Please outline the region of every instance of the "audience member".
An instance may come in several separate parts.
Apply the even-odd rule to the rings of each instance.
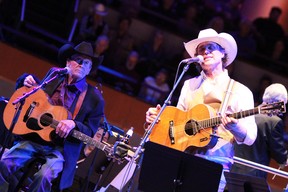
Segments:
[[[116,89],[127,93],[130,95],[137,95],[139,87],[138,86],[140,80],[140,76],[138,72],[136,70],[136,66],[138,65],[139,59],[139,54],[137,51],[133,50],[132,50],[127,57],[124,63],[120,64],[114,68],[116,71],[120,72],[123,77],[115,78],[114,82],[115,86]]]
[[[132,35],[129,32],[130,27],[132,23],[132,21],[131,17],[127,16],[120,16],[118,23],[118,25],[116,29],[111,29],[108,36],[110,40],[109,53],[107,60],[108,60],[109,65],[114,67],[120,65],[122,64],[120,63],[125,63],[125,61],[130,51],[133,49],[134,45],[134,39]]]
[[[252,22],[247,19],[243,19],[239,24],[239,29],[235,31],[231,32],[231,34],[235,39],[237,43],[238,47],[238,57],[242,59],[252,59],[252,58],[255,53],[257,48],[257,44],[252,32]]]
[[[109,27],[104,18],[108,13],[107,9],[105,5],[101,3],[97,3],[89,10],[88,14],[83,16],[80,22],[78,33],[76,36],[76,40],[75,38],[76,43],[83,41],[88,41],[92,43],[96,41],[97,37],[102,34],[108,34],[109,28]]]
[[[153,104],[162,103],[168,94],[170,90],[169,86],[167,82],[168,82],[169,75],[167,70],[165,69],[161,69],[153,76],[147,76],[142,83],[141,88],[139,93],[139,97],[145,101],[151,104]]]
[[[120,6],[119,7],[119,11],[121,15],[125,15],[130,17],[133,18],[137,18],[141,7],[141,0],[132,0],[134,1],[128,0],[121,0]]]
[[[185,13],[183,17],[181,17],[177,23],[178,32],[185,37],[193,38],[197,37],[197,35],[199,31],[199,25],[197,22],[198,14],[198,10],[196,5],[189,5],[189,6],[185,8]]]
[[[177,1],[173,0],[161,0],[160,2],[159,0],[159,5],[155,11],[157,11],[157,13],[159,13],[167,17],[174,19],[178,18],[177,11],[176,13],[177,5]]]
[[[207,24],[215,17],[221,16],[221,17],[225,16],[223,14],[223,1],[221,0],[216,1],[214,0],[202,0],[204,1],[200,4],[202,5],[198,5],[198,9],[200,10],[201,24],[200,27],[207,27]]]
[[[97,56],[101,56],[105,55],[105,54],[109,47],[109,41],[110,43],[108,36],[106,35],[100,35],[99,37],[98,35],[96,42],[95,41],[94,51],[94,55]]]
[[[261,53],[268,54],[268,55],[272,52],[276,42],[281,39],[283,39],[285,35],[284,31],[282,27],[278,22],[279,19],[282,13],[282,9],[278,7],[272,7],[270,11],[269,16],[268,18],[256,18],[253,22],[253,24],[258,33],[261,35],[265,42],[263,43],[265,43],[263,47],[259,47],[262,45],[260,44],[259,43],[258,49]]]
[[[229,0],[229,1],[223,4],[223,16],[225,17],[226,23],[225,25],[227,26],[226,28],[231,31],[237,30],[240,23],[242,19],[241,9],[243,4],[245,0]]]
[[[142,0],[141,3],[142,6],[148,8],[148,9],[158,13],[159,14],[165,17],[167,17],[175,19],[177,18],[177,1],[173,0],[160,0],[162,1],[156,0],[150,0],[152,1],[146,0]]]
[[[103,35],[98,36],[96,42],[95,41],[94,52],[94,56],[98,56],[96,57],[102,56],[106,59],[108,56],[110,41],[108,36],[103,34]],[[104,59],[102,65],[109,66],[109,62],[108,64]]]
[[[286,38],[282,39],[277,40],[274,46],[274,48],[272,53],[271,58],[276,61],[285,62],[287,63],[288,61],[287,50],[288,52],[287,46],[287,42]]]
[[[211,18],[208,23],[206,27],[208,28],[212,28],[213,29],[219,33],[223,32],[223,31],[225,27],[225,22],[223,17],[221,16],[215,16]]]
[[[276,115],[270,116],[263,114],[255,115],[255,119],[257,126],[257,137],[254,143],[250,146],[234,144],[235,152],[235,156],[266,166],[269,166],[271,158],[273,159],[278,163],[281,168],[287,167],[287,149],[285,148],[284,133],[284,123],[282,119]],[[287,102],[287,90],[282,84],[276,83],[267,87],[263,95],[263,104],[271,103],[275,102],[284,101],[285,105]],[[231,171],[237,173],[250,175],[260,177],[267,178],[267,172],[261,170],[240,164],[234,163],[232,167]]]
[[[139,49],[140,58],[141,62],[141,72],[142,76],[147,76],[147,75],[155,72],[160,69],[163,62],[167,56],[164,44],[165,37],[164,32],[160,30],[156,30],[153,34],[151,39],[149,39],[145,42],[142,45]]]

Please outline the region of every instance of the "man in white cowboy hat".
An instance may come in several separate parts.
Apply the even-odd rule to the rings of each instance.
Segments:
[[[41,85],[46,84],[42,88],[35,93],[29,96],[37,105],[30,113],[28,119],[36,111],[42,114],[51,112],[52,120],[51,124],[55,124],[55,128],[50,132],[44,133],[49,135],[50,141],[45,140],[42,134],[39,132],[31,137],[27,138],[25,134],[21,135],[23,139],[4,154],[0,162],[0,187],[1,191],[14,191],[17,179],[15,172],[25,165],[28,160],[36,156],[40,156],[46,159],[46,163],[41,168],[34,176],[32,182],[29,186],[29,191],[41,191],[50,192],[53,180],[59,176],[59,189],[65,189],[72,185],[76,167],[76,163],[79,157],[83,143],[72,136],[74,130],[79,131],[89,136],[93,136],[99,127],[99,123],[104,113],[104,100],[100,91],[86,82],[86,76],[102,62],[102,58],[94,57],[92,45],[86,42],[82,42],[75,47],[69,44],[62,46],[59,50],[59,58],[61,62],[65,61],[67,68],[53,68],[47,73],[46,77],[42,80]],[[16,91],[27,91],[29,87],[38,85],[32,75],[28,75],[23,82],[24,86]],[[27,124],[23,129],[30,130],[39,130],[38,124]],[[69,114],[64,117],[56,111],[62,111],[63,107]],[[39,93],[44,89],[45,96],[39,100]],[[45,124],[45,115],[42,119],[36,119]],[[26,99],[27,105],[32,105],[31,100]],[[50,103],[46,109],[45,104]],[[59,115],[63,118],[58,119]],[[54,110],[55,106],[59,107]],[[23,120],[19,117],[19,121]]]
[[[208,146],[196,148],[192,153],[196,155],[223,165],[223,170],[228,172],[233,162],[233,142],[250,145],[254,142],[257,134],[257,130],[254,116],[249,116],[245,118],[236,119],[226,115],[229,114],[255,108],[252,93],[245,85],[235,81],[232,85],[233,80],[229,76],[226,67],[234,61],[237,53],[237,44],[231,35],[226,33],[218,33],[214,30],[209,28],[199,32],[198,38],[190,41],[184,44],[186,50],[192,58],[199,55],[203,56],[203,60],[200,64],[202,70],[199,76],[186,80],[182,88],[180,96],[178,100],[177,108],[187,112],[200,103],[211,107],[221,118],[221,124],[217,127],[213,127],[213,136],[210,138],[217,138],[216,145],[209,147]],[[146,114],[146,122],[151,123],[155,120],[156,116],[161,108],[158,104],[156,107],[149,108]],[[226,183],[223,173],[221,179],[218,191],[223,191]]]

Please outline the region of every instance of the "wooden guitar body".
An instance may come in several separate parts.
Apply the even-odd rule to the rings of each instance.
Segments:
[[[160,122],[156,124],[151,133],[150,138],[149,136],[150,141],[167,146],[168,147],[182,151],[185,151],[186,147],[192,146],[203,147],[209,144],[211,138],[212,131],[212,127],[207,128],[199,131],[200,132],[195,133],[189,128],[189,124],[194,124],[193,120],[197,121],[210,118],[210,117],[215,115],[214,110],[208,106],[201,104],[197,105],[187,112],[182,111],[175,107],[169,106],[164,110],[160,117]],[[171,135],[174,135],[174,142],[172,144],[169,132],[172,131]],[[168,130],[172,128],[174,130]]]
[[[15,124],[13,131],[14,134],[20,135],[24,135],[36,133],[38,135],[45,141],[50,142],[51,138],[50,136],[52,131],[54,130],[58,123],[55,119],[60,120],[67,119],[68,115],[68,111],[64,107],[60,106],[54,106],[49,103],[48,98],[46,94],[43,90],[40,89],[25,99],[24,104],[18,118],[18,120]],[[30,92],[28,91],[32,90],[26,87],[22,87],[15,92],[14,93],[7,104],[4,111],[3,119],[6,126],[8,128],[10,127],[16,110],[15,109],[16,105],[13,105],[12,102],[25,93]]]

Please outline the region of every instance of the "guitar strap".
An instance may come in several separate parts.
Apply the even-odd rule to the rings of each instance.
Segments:
[[[221,147],[225,145],[226,145],[227,142],[226,141],[232,142],[230,136],[226,137],[226,134],[220,136],[217,130],[216,133],[216,137],[212,137],[212,138],[209,144],[208,143],[208,148],[211,148],[211,151],[215,151],[219,149]],[[226,111],[229,100],[230,95],[231,95],[234,82],[234,80],[230,78],[228,86],[222,102],[221,103],[218,114],[219,113],[222,114],[224,114]],[[219,137],[223,139],[218,139]]]
[[[76,119],[75,118],[77,115],[80,109],[84,99],[87,92],[88,86],[86,82],[85,87],[85,88],[83,92],[81,92],[78,98],[73,114],[72,119]]]
[[[226,91],[223,101],[221,103],[219,111],[220,114],[224,114],[226,111],[229,99],[232,92],[232,88],[234,83],[234,80],[230,78],[230,79],[227,90]]]

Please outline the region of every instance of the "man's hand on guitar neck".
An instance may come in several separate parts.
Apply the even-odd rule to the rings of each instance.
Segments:
[[[75,128],[75,122],[72,120],[61,120],[58,124],[56,128],[56,135],[57,133],[60,137],[65,138],[67,137],[73,128]]]
[[[242,128],[239,126],[238,125],[239,120],[232,117],[229,117],[228,114],[225,114],[221,115],[221,124],[228,130],[233,134],[237,141],[242,142],[243,142],[246,136],[247,132],[247,130]]]
[[[232,117],[230,117],[226,114],[222,114],[224,115],[221,115],[221,122],[222,124],[225,128],[226,129],[230,131],[237,128],[238,121],[239,120]]]
[[[150,107],[146,113],[146,122],[150,124],[151,123],[154,121],[157,116],[157,115],[159,112],[161,108],[161,105],[158,104],[156,107]],[[160,119],[160,117],[158,120],[159,123]]]

